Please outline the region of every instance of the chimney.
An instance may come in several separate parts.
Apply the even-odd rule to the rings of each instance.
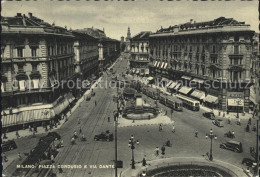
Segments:
[[[17,17],[22,17],[22,14],[21,13],[17,13]]]
[[[32,18],[32,13],[30,11],[28,14],[29,18]]]

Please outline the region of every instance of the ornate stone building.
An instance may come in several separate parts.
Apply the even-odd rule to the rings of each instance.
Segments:
[[[203,100],[208,106],[220,108],[222,110],[244,112],[248,112],[251,99],[250,94],[250,87],[253,83],[252,78],[253,44],[253,39],[254,31],[250,30],[250,26],[243,22],[239,22],[231,18],[220,17],[214,20],[205,22],[196,22],[192,20],[188,23],[172,26],[168,28],[162,28],[155,33],[150,35],[149,39],[151,68],[151,72],[155,77],[165,79],[187,81],[188,84],[195,83],[197,89],[205,93],[205,99]]]
[[[131,38],[130,43],[131,49],[130,68],[131,69],[133,73],[143,76],[145,75],[149,75],[149,66],[148,68],[149,60],[149,51],[150,53],[149,46],[149,35],[153,32],[147,31],[143,31]]]
[[[71,32],[64,28],[49,24],[29,13],[28,16],[17,13],[16,17],[2,17],[1,22],[2,27],[1,40],[1,54],[2,62],[1,71],[2,121],[3,127],[14,125],[18,126],[25,123],[47,121],[54,117],[56,114],[60,114],[69,104],[73,97],[71,93],[68,99],[66,81],[74,77],[74,50],[73,52],[74,37]]]

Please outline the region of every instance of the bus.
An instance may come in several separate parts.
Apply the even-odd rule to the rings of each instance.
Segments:
[[[178,97],[173,96],[169,96],[166,100],[166,106],[167,106],[177,111],[182,111],[183,109],[183,105],[182,101],[177,98]]]
[[[200,102],[194,99],[187,97],[183,95],[177,94],[176,97],[182,101],[183,105],[183,107],[187,107],[185,108],[195,111],[199,111],[200,107]]]

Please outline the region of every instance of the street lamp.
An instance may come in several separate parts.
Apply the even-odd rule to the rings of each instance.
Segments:
[[[236,101],[237,103],[237,118],[239,118],[239,109],[238,108],[240,104],[241,106],[241,101],[238,97]]]
[[[205,137],[207,139],[209,137],[211,141],[210,148],[210,153],[209,160],[212,161],[213,160],[212,149],[212,139],[215,139],[216,141],[217,137],[217,136],[213,134],[213,130],[211,128],[210,130],[210,134],[208,135],[207,133]]]
[[[132,134],[131,137],[130,137],[128,146],[132,149],[132,161],[131,159],[132,163],[131,165],[132,169],[135,169],[135,165],[134,154],[135,144],[139,145],[139,141],[137,140],[138,141],[134,141],[134,137]]]

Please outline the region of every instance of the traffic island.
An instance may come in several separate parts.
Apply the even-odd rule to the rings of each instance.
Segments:
[[[239,177],[248,176],[244,171],[244,170],[238,167],[228,163],[219,160],[209,161],[203,158],[189,157],[184,157],[180,158],[176,157],[177,158],[167,158],[156,160],[151,161],[147,161],[147,165],[143,167],[141,163],[137,164],[135,170],[129,168],[122,172],[122,177],[133,176],[131,177],[150,176],[156,177],[169,176],[207,176],[214,176],[218,177],[222,176],[229,177]]]

